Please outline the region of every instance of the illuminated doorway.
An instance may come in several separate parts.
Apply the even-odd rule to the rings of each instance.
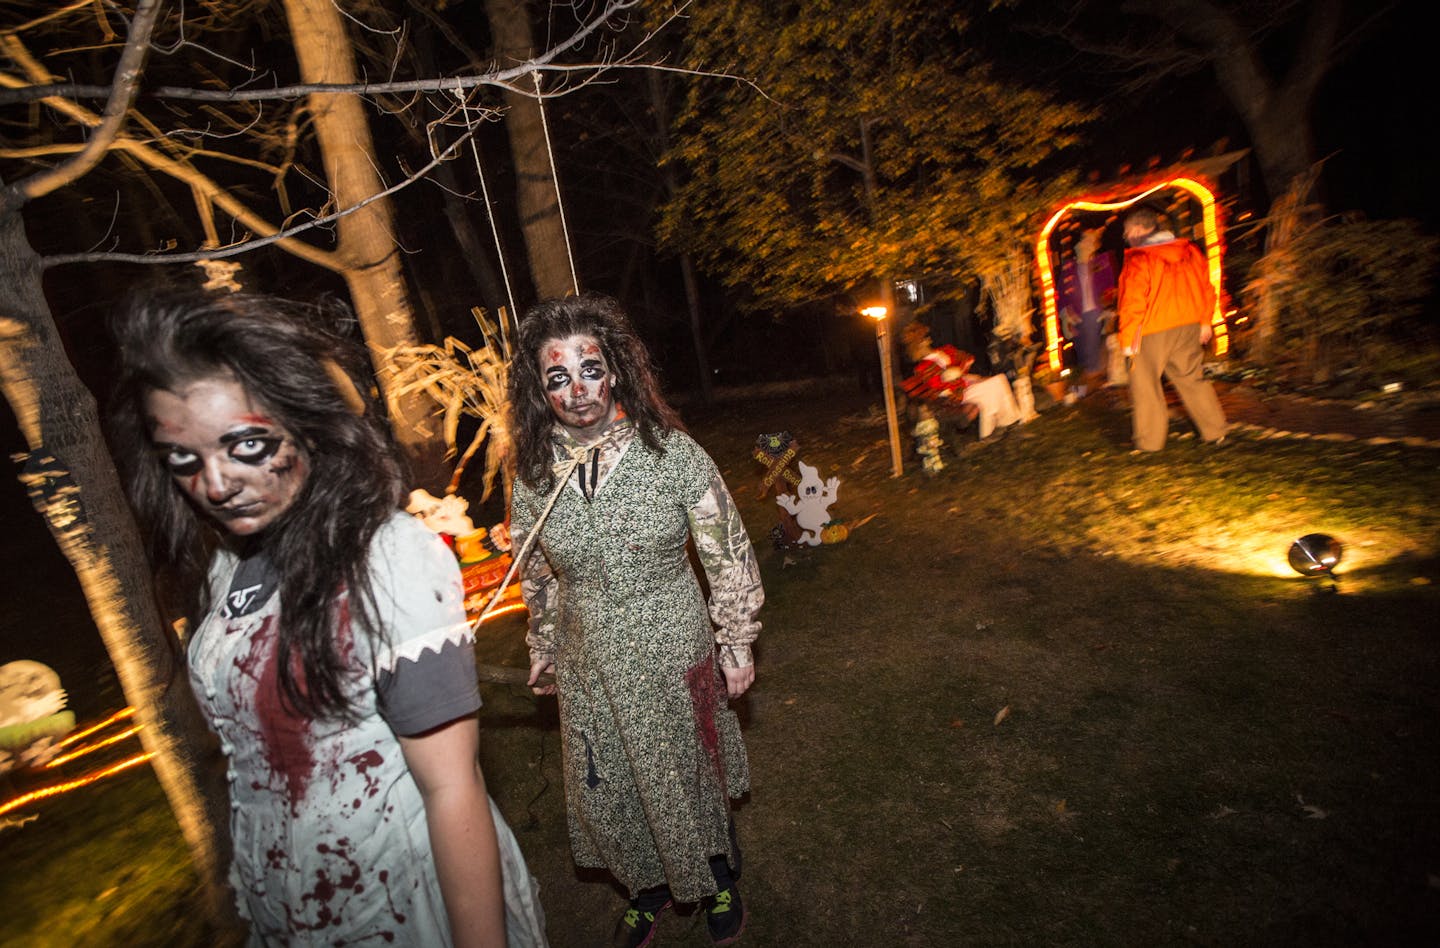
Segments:
[[[1213,191],[1197,181],[1184,177],[1175,177],[1150,186],[1124,200],[1103,200],[1097,197],[1088,197],[1070,202],[1058,209],[1046,222],[1036,242],[1036,257],[1041,279],[1047,363],[1053,372],[1062,368],[1064,339],[1060,330],[1054,265],[1050,243],[1052,234],[1065,216],[1077,212],[1118,212],[1164,191],[1177,190],[1192,197],[1200,206],[1198,233],[1193,234],[1203,245],[1207,257],[1209,278],[1215,290],[1215,306],[1211,319],[1214,335],[1214,351],[1217,356],[1225,356],[1230,346],[1222,308],[1221,272],[1223,252]]]

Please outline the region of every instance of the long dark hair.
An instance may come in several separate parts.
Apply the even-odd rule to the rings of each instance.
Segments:
[[[509,373],[510,433],[517,476],[540,493],[553,488],[551,437],[554,421],[538,366],[539,353],[545,341],[583,334],[597,339],[607,364],[617,380],[611,390],[647,446],[661,452],[660,437],[674,430],[685,430],[676,412],[663,398],[648,351],[617,301],[602,294],[587,292],[579,295],[542,301],[531,308],[521,320]]]
[[[350,620],[354,631],[380,634],[370,589],[367,553],[377,529],[398,509],[404,482],[393,442],[369,390],[363,349],[337,332],[348,314],[337,304],[303,304],[257,295],[150,295],[134,299],[111,322],[119,348],[120,374],[110,409],[112,444],[156,569],[179,577],[193,617],[207,607],[206,562],[216,545],[236,542],[189,503],[152,447],[145,397],[154,390],[174,391],[190,382],[217,375],[232,377],[295,437],[308,459],[309,473],[290,507],[256,539],[280,572],[279,674],[283,695],[298,712],[310,718],[350,718],[353,712],[345,687],[353,672],[340,651],[337,596],[348,591]]]

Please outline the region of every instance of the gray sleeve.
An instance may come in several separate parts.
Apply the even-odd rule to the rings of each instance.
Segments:
[[[371,584],[378,618],[386,634],[374,660],[378,711],[398,736],[412,736],[476,711],[480,705],[475,669],[474,640],[463,606],[463,585],[456,557],[436,535],[407,514],[397,514],[378,531],[371,550]]]
[[[381,671],[377,682],[380,714],[398,736],[412,737],[461,717],[472,715],[481,707],[473,651],[468,642],[446,642],[437,653],[426,649],[414,659],[400,657],[392,671]]]

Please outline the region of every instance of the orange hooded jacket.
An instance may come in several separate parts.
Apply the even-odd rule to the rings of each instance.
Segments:
[[[1142,336],[1189,324],[1208,324],[1214,311],[1215,291],[1209,280],[1206,258],[1194,244],[1185,239],[1173,239],[1162,242],[1130,248],[1125,251],[1118,291],[1119,340],[1123,348],[1134,349]]]

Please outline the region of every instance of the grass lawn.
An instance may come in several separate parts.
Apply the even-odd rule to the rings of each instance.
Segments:
[[[751,758],[753,793],[740,810],[749,945],[1137,945],[1440,945],[1440,555],[1440,451],[1243,437],[1216,451],[1182,438],[1156,456],[1129,456],[1125,416],[1092,408],[1054,409],[995,443],[968,447],[940,476],[890,478],[883,417],[860,396],[829,392],[729,406],[692,419],[692,429],[725,472],[758,546],[767,593],[756,686],[739,704]],[[0,889],[14,908],[0,919],[0,944],[207,945],[177,831],[150,776],[138,773],[33,809],[39,820],[0,835]],[[535,701],[524,689],[486,686],[483,759],[487,776],[540,881],[554,945],[598,945],[622,905],[613,886],[575,872],[566,843],[554,699]],[[774,501],[759,499],[749,448],[758,433],[783,429],[800,438],[803,459],[843,481],[834,513],[851,522],[874,514],[843,543],[786,555],[769,546]],[[1285,549],[1294,536],[1320,529],[1347,544],[1338,593],[1286,573]],[[484,627],[479,648],[485,660],[524,665],[523,624],[512,617]],[[709,944],[697,913],[665,916],[656,946]]]

